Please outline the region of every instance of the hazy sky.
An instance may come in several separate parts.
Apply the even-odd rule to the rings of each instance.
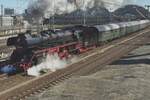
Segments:
[[[18,9],[17,12],[23,12],[24,9],[28,7],[27,6],[29,2],[30,1],[32,0],[0,0],[0,4],[3,4],[5,9],[6,8],[8,7],[9,8],[13,8]],[[150,6],[150,0],[135,0],[137,1],[136,4],[144,6],[145,4],[149,4]]]
[[[27,6],[30,0],[0,0],[0,5],[2,5],[3,3],[4,8],[13,8],[18,9],[17,12],[20,11],[18,12],[23,12],[26,7],[27,9]]]

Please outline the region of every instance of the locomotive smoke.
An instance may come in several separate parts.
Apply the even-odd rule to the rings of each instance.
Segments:
[[[37,22],[35,23],[39,23],[41,22],[43,17],[47,17],[46,18],[54,15],[55,14],[59,14],[70,13],[78,9],[87,10],[89,8],[96,7],[94,6],[99,6],[107,8],[107,9],[112,11],[118,8],[123,5],[130,4],[136,1],[134,0],[106,0],[108,1],[104,0],[36,0],[29,4],[26,14],[27,12],[28,21],[32,23],[32,21]]]
[[[46,59],[43,60],[43,62],[36,66],[32,66],[34,67],[28,69],[27,73],[29,74],[27,75],[36,76],[40,76],[41,75],[41,71],[44,70],[48,71],[46,70],[48,70],[52,72],[56,72],[54,71],[65,68],[67,65],[73,63],[77,61],[77,58],[75,57],[71,58],[73,59],[67,60],[65,59],[61,60],[57,54],[53,54],[55,55],[47,55]]]

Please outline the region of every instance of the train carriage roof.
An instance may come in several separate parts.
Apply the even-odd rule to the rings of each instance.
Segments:
[[[120,28],[126,27],[127,25],[127,23],[116,23],[118,24]]]
[[[97,28],[99,32],[108,31],[118,29],[120,28],[118,24],[109,24],[105,25],[99,25],[93,26]]]
[[[150,20],[142,20],[141,19],[140,24],[149,23],[150,21]]]
[[[121,28],[122,27],[128,27],[142,24],[147,23],[149,23],[150,21],[148,20],[142,20],[138,21],[134,21],[128,22],[124,22],[113,24],[101,25],[97,25],[93,27],[98,28],[96,29],[100,32],[109,31]]]

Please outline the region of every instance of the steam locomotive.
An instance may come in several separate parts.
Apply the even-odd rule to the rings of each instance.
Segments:
[[[53,54],[57,53],[59,55],[60,59],[65,59],[69,57],[69,55],[74,54],[79,54],[85,52],[98,46],[102,43],[105,42],[113,40],[124,36],[129,34],[143,29],[150,25],[150,21],[148,20],[141,20],[139,21],[126,22],[118,23],[113,24],[115,23],[105,25],[85,26],[75,26],[63,28],[64,29],[46,30],[39,33],[41,34],[32,34],[29,32],[23,33],[25,34],[20,34],[16,37],[12,37],[7,40],[7,46],[15,46],[16,48],[13,52],[8,61],[6,61],[7,63],[2,64],[0,69],[1,73],[11,74],[13,73],[26,71],[33,66],[38,64],[40,62],[39,58],[44,56],[48,54]]]

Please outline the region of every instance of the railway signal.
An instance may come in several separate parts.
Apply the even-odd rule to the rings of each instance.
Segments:
[[[150,13],[150,5],[145,5],[145,7]]]

